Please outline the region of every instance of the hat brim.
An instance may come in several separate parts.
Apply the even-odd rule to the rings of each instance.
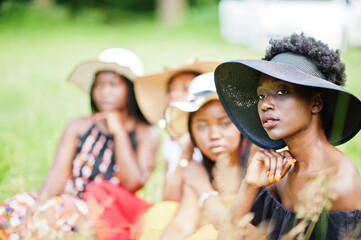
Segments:
[[[299,85],[310,87],[320,88],[324,94],[325,100],[325,104],[322,115],[325,133],[330,143],[334,145],[339,145],[347,141],[357,134],[361,127],[361,103],[359,99],[341,87],[323,79],[306,74],[295,69],[286,64],[261,60],[237,60],[223,63],[216,68],[215,73],[215,82],[217,91],[221,102],[230,118],[245,137],[258,146],[267,149],[279,149],[285,146],[285,142],[282,139],[278,140],[271,140],[262,125],[258,113],[258,101],[256,91],[260,72],[283,81]]]
[[[202,102],[195,103],[195,102],[184,101],[178,102],[174,102],[170,103],[166,109],[164,114],[166,122],[166,128],[172,138],[176,139],[183,135],[184,133],[188,132],[188,127],[189,113],[195,112],[199,110],[203,106],[207,103],[214,100],[219,100],[218,95],[215,93],[204,98]]]
[[[168,82],[170,78],[180,73],[185,72],[197,72],[201,74],[209,72],[213,72],[220,62],[216,61],[200,61],[174,69],[166,70],[160,73],[145,76],[136,78],[134,88],[138,104],[143,114],[151,124],[157,124],[159,120],[164,119],[164,111],[167,106],[168,102],[168,97],[167,88]]]
[[[121,66],[115,63],[111,63],[98,61],[89,61],[81,64],[77,66],[69,76],[67,81],[73,82],[86,92],[89,93],[92,85],[95,78],[95,74],[101,71],[111,71],[123,76],[127,78],[128,80],[133,81],[135,76],[131,69],[125,66]]]

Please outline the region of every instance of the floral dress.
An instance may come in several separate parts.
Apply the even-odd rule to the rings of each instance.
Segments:
[[[72,164],[72,174],[65,187],[64,194],[52,198],[37,209],[26,227],[21,227],[21,221],[29,208],[36,202],[37,192],[19,194],[3,202],[0,206],[0,239],[42,239],[77,238],[90,239],[96,235],[98,239],[130,239],[130,234],[132,227],[138,219],[151,205],[140,199],[122,187],[116,174],[121,167],[115,164],[114,147],[113,137],[100,132],[94,124],[78,141]],[[133,148],[136,149],[135,130],[128,134]]]

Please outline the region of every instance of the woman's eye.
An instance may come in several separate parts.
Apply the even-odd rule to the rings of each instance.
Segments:
[[[288,91],[286,90],[278,90],[277,93],[277,95],[284,95],[288,93]]]
[[[263,100],[265,97],[265,95],[263,94],[259,94],[258,96],[258,100]]]
[[[99,88],[101,88],[105,85],[102,83],[96,83],[95,82],[94,87]]]
[[[223,121],[225,122],[221,122],[221,126],[223,127],[227,127],[232,123],[229,121]]]
[[[202,125],[198,125],[197,128],[197,129],[201,131],[207,128],[208,127],[204,124],[200,124]]]

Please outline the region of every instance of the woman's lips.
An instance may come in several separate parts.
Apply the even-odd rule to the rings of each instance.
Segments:
[[[100,101],[101,105],[109,105],[112,103],[108,100],[102,100]]]
[[[279,120],[268,120],[264,122],[263,123],[263,127],[266,128],[271,128],[278,124],[279,122]]]
[[[216,154],[221,153],[225,151],[225,147],[218,145],[220,146],[214,146],[210,147],[210,151],[214,154]]]
[[[279,123],[279,119],[276,118],[269,115],[264,115],[261,120],[262,120],[263,127],[266,128],[271,128],[278,124]]]

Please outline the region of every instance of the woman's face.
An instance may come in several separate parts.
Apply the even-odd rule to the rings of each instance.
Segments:
[[[168,104],[169,102],[180,101],[184,101],[187,99],[188,91],[189,86],[191,82],[196,76],[194,73],[181,73],[177,75],[171,80],[171,81],[169,85],[168,98]]]
[[[104,111],[121,110],[127,107],[127,87],[126,80],[121,76],[113,72],[101,72],[98,73],[94,83],[93,90],[92,95],[93,93],[93,98],[96,106],[99,111]]]
[[[312,97],[311,89],[306,87],[278,80],[265,74],[261,74],[257,90],[258,100],[258,113],[264,129],[268,134],[270,138],[274,140],[287,139],[288,137],[297,136],[297,133],[302,132],[310,126],[312,113],[312,106],[311,95]]]
[[[240,142],[240,133],[233,123],[232,123],[219,100],[215,100],[209,102],[203,106],[196,112],[191,115],[191,129],[195,143],[200,150],[205,156],[216,162],[220,155],[233,156],[238,153]]]

